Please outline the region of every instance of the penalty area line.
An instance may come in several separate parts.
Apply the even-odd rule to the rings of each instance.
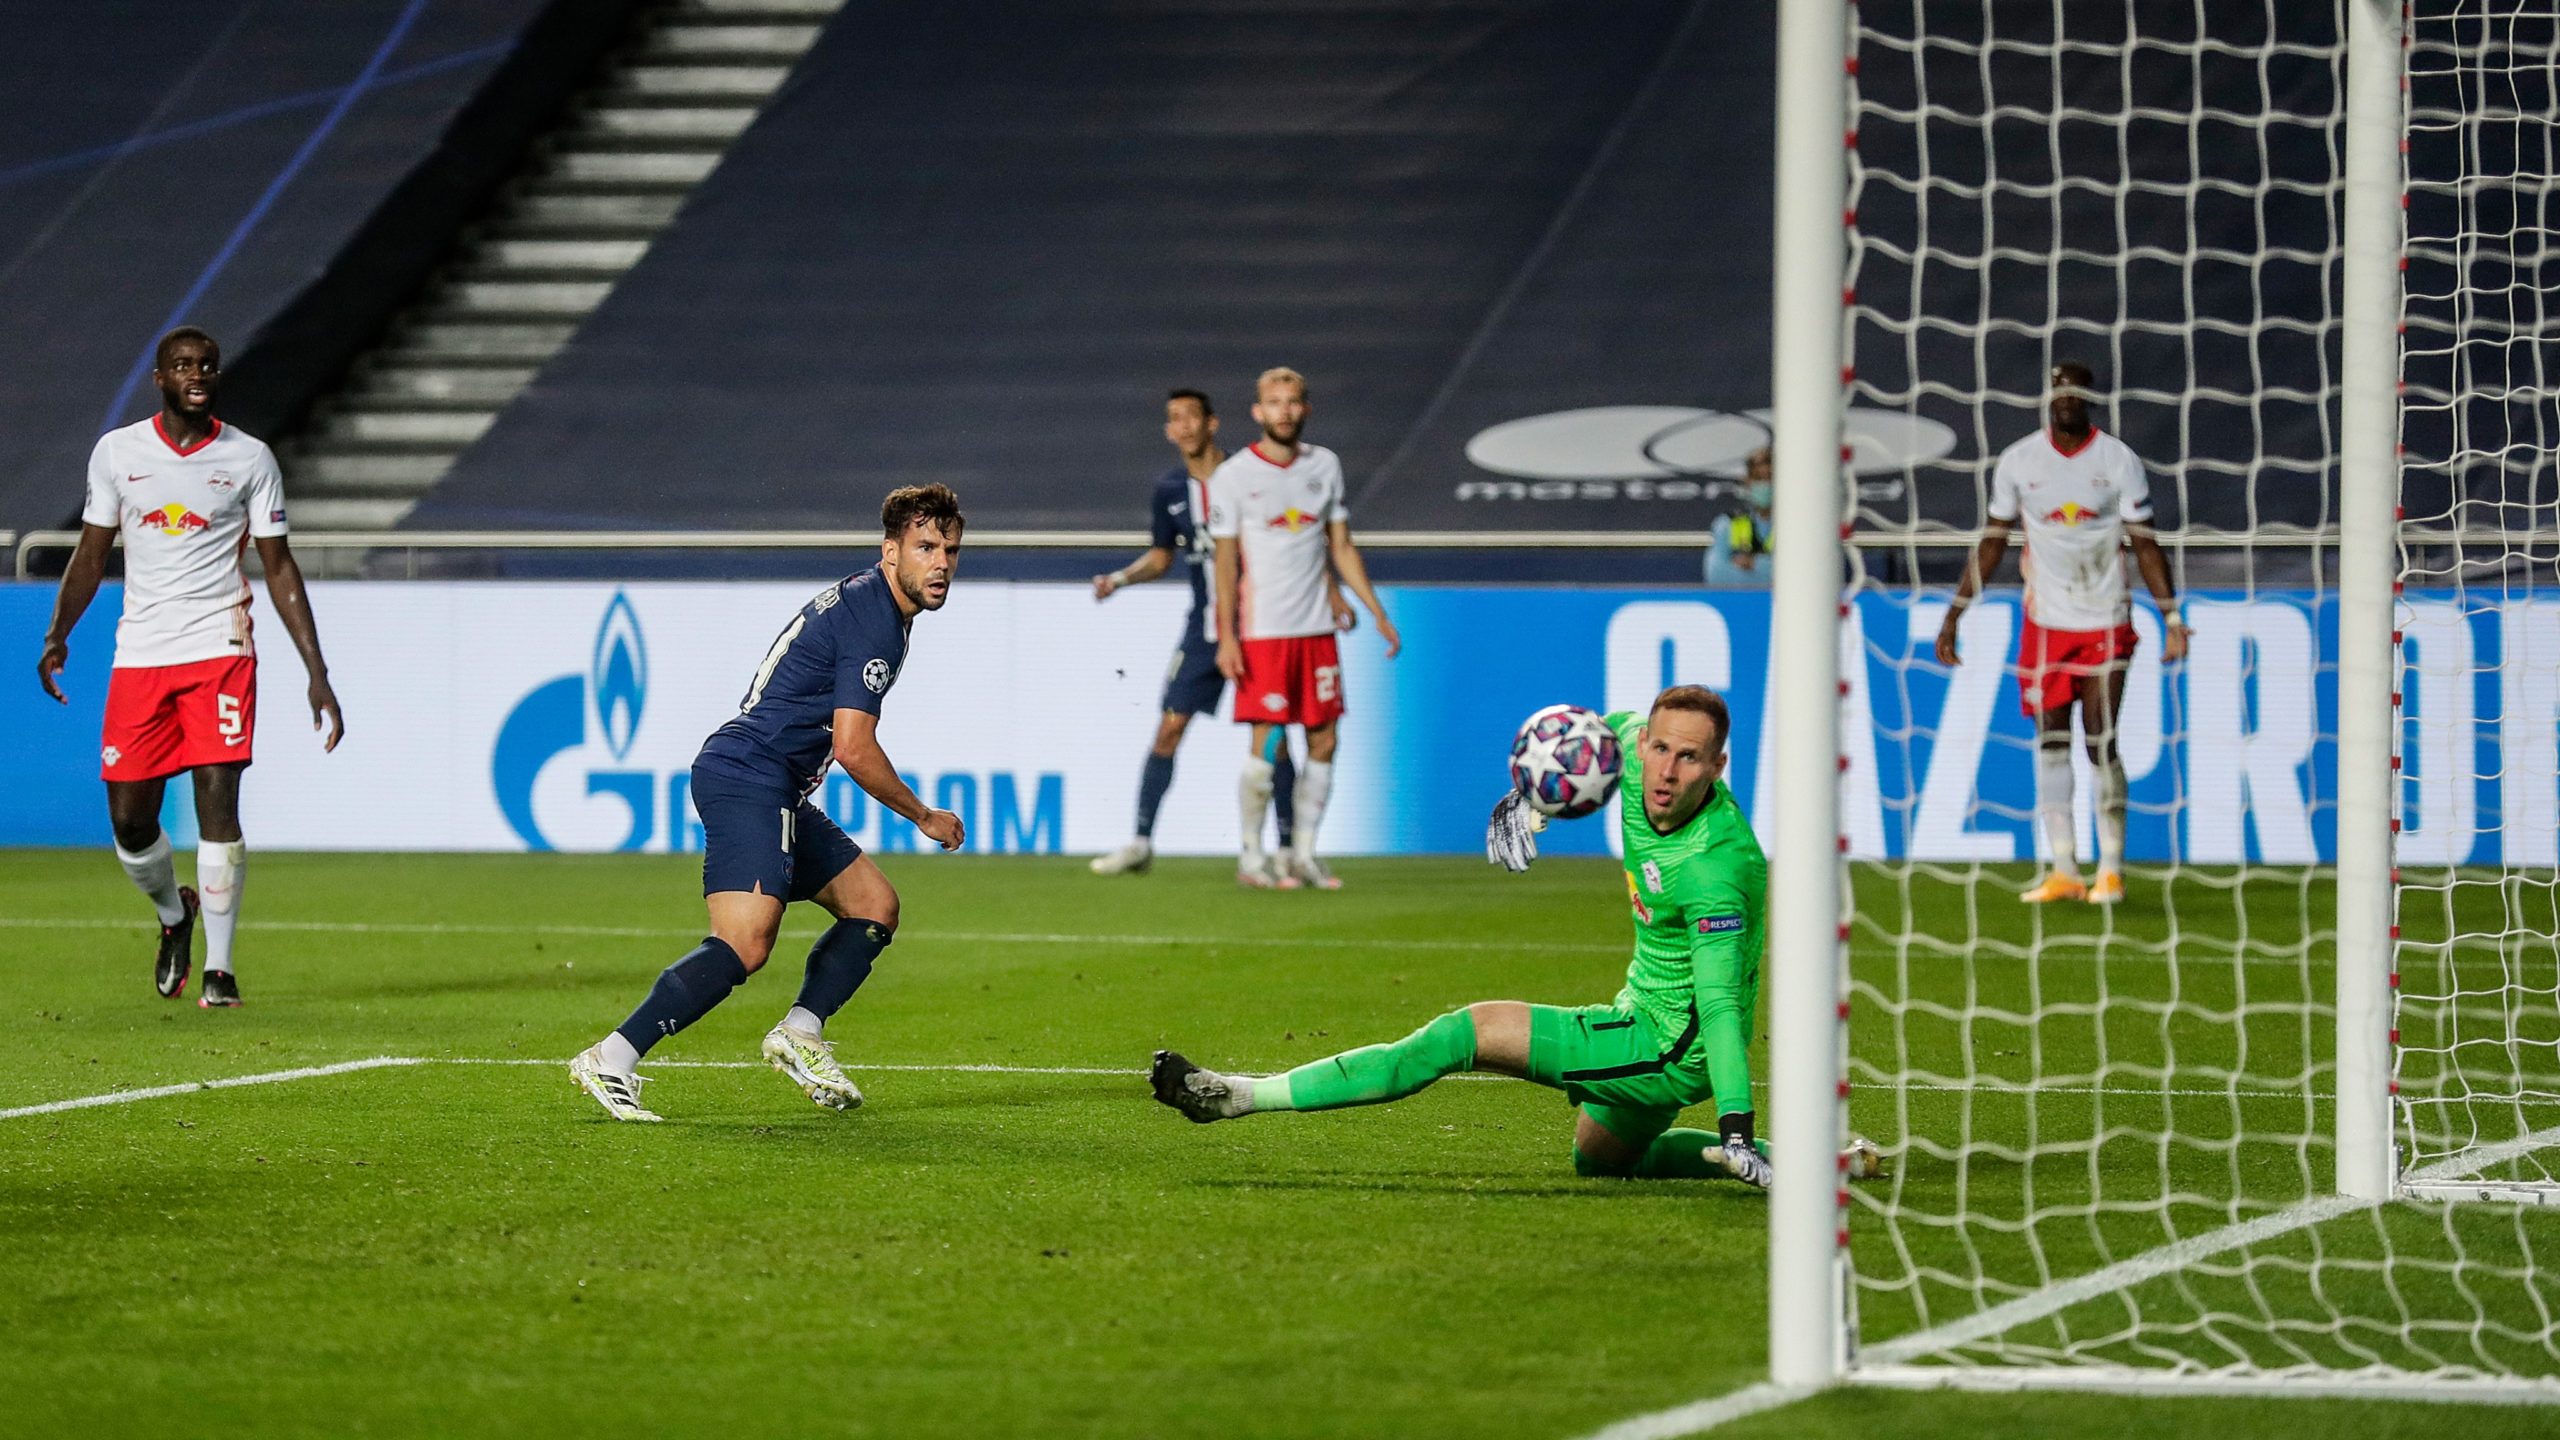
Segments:
[[[1626,945],[1575,941],[1526,941],[1502,944],[1405,938],[1356,939],[1314,936],[1245,937],[1241,936],[900,930],[902,942],[1047,945],[1123,945],[1143,947],[1260,948],[1496,954],[1557,953],[1624,954]],[[258,920],[241,922],[242,930],[336,934],[511,936],[635,939],[700,938],[702,926],[679,927],[542,924],[509,925],[467,922]],[[120,919],[0,917],[0,928],[149,931],[147,922]],[[820,931],[784,931],[780,939],[813,939]]]
[[[320,1078],[379,1069],[432,1066],[565,1067],[568,1061],[559,1058],[378,1056],[364,1059],[262,1073],[123,1090],[0,1109],[0,1120],[39,1116],[219,1090]],[[1142,1069],[1054,1066],[1029,1066],[986,1063],[934,1064],[895,1063],[858,1065],[857,1072],[874,1072],[1134,1078],[1146,1074]],[[754,1070],[770,1068],[762,1061],[661,1061],[644,1064],[643,1070],[682,1069]]]
[[[12,1119],[129,1103],[208,1091],[295,1081],[378,1069],[415,1066],[431,1062],[415,1057],[383,1056],[337,1063],[185,1083],[109,1092],[0,1110],[0,1119]]]
[[[566,1066],[566,1060],[558,1057],[382,1056],[248,1075],[106,1092],[0,1110],[1,1121],[219,1090],[326,1077],[385,1068],[429,1066],[531,1067]],[[984,1062],[939,1063],[857,1062],[850,1067],[856,1073],[891,1073],[1116,1078],[1138,1078],[1148,1073],[1144,1068],[1028,1065]],[[764,1061],[660,1060],[644,1063],[642,1070],[753,1070],[770,1068]],[[2069,1093],[2144,1097],[2191,1092],[2134,1088],[2084,1087]],[[1454,1081],[1494,1082],[1511,1078],[1487,1072],[1466,1072],[1445,1077]],[[1927,1092],[1959,1093],[1966,1087],[1914,1085],[1906,1088]],[[2196,1092],[2230,1098],[2258,1098],[2247,1092]],[[2290,1092],[2274,1092],[2263,1098],[2290,1098]],[[2438,1178],[2432,1170],[2414,1178]],[[1766,1089],[1765,1082],[1755,1082],[1755,1089]]]

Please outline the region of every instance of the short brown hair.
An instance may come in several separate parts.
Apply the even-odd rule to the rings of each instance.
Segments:
[[[1730,733],[1729,711],[1723,697],[1706,687],[1694,685],[1675,685],[1661,691],[1650,708],[1649,716],[1665,710],[1685,711],[1705,715],[1717,728],[1711,755],[1724,752]]]
[[[901,540],[911,526],[919,521],[926,522],[955,542],[964,531],[966,522],[955,493],[947,485],[937,484],[900,487],[887,496],[882,509],[884,539]]]

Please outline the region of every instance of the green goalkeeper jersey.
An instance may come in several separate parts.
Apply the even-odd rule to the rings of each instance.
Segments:
[[[1637,712],[1617,712],[1606,718],[1624,748],[1627,772],[1619,802],[1624,874],[1634,925],[1634,951],[1618,1007],[1642,1012],[1672,1052],[1682,1052],[1673,1067],[1711,1084],[1719,1115],[1751,1111],[1747,1048],[1756,1017],[1757,990],[1765,940],[1767,862],[1749,822],[1724,782],[1714,782],[1701,809],[1672,833],[1657,832],[1644,810],[1637,737],[1647,717]]]

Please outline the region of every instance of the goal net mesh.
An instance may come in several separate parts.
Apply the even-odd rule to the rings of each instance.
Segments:
[[[2560,1209],[2502,1200],[2364,1205],[2334,1195],[2337,702],[2336,490],[2345,12],[2286,0],[1994,0],[1979,6],[1864,0],[1854,8],[1846,404],[1935,420],[1957,437],[1947,456],[1857,487],[1851,682],[1872,715],[1875,779],[1847,775],[1850,1125],[1884,1147],[1889,1178],[1843,1190],[1853,1367],[1979,1383],[2075,1383],[2111,1373],[2526,1383],[2560,1378]],[[2554,161],[2554,30],[2547,8],[2421,0],[2412,39],[2404,691],[2396,1125],[2406,1173],[2442,1182],[2547,1180],[2560,1113],[2560,982],[2553,947],[2553,697],[2560,656],[2551,584],[2550,448],[2560,437],[2546,372],[2543,246]],[[2096,421],[2144,459],[2193,641],[2183,663],[2163,664],[2163,622],[2134,578],[2138,639],[2120,715],[2074,734],[2076,862],[2089,875],[2097,842],[2088,741],[2112,739],[2129,779],[2127,897],[2117,905],[2021,902],[2046,857],[2034,815],[2035,736],[2017,689],[2018,563],[1960,619],[1957,667],[1932,653],[2002,448],[2042,428],[2050,366],[2070,358],[2096,371]]]

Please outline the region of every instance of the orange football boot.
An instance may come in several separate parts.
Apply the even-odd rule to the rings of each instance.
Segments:
[[[2043,904],[2061,901],[2081,901],[2090,898],[2087,886],[2075,876],[2057,870],[2048,873],[2037,885],[2022,893],[2021,901],[2031,904]]]

